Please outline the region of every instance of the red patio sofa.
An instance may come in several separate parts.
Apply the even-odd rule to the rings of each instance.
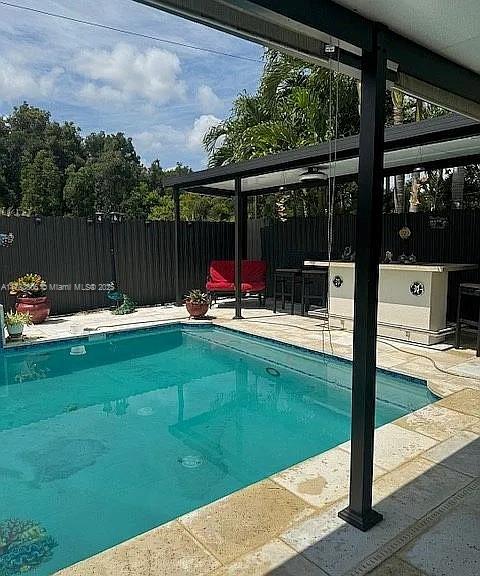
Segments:
[[[211,297],[211,302],[216,301],[218,295],[229,295],[235,293],[235,262],[232,260],[215,260],[210,263],[209,271],[207,279],[206,288]],[[249,260],[242,260],[242,282],[241,286],[242,294],[257,294],[261,305],[265,305],[266,283],[266,278],[267,266],[265,261]]]

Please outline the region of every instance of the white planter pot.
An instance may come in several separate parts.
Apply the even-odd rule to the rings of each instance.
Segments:
[[[17,324],[13,325],[7,325],[7,330],[9,335],[12,339],[16,339],[21,337],[23,332],[24,326],[23,324]]]

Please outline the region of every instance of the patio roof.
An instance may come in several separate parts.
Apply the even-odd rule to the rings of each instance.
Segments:
[[[388,56],[387,65],[387,85],[412,95],[480,120],[480,67],[478,57],[480,50],[480,36],[478,26],[480,19],[480,3],[472,0],[459,3],[425,1],[420,4],[414,0],[375,0],[319,0],[315,2],[308,0],[192,0],[135,0],[142,3],[162,9],[283,51],[317,64],[328,66],[332,55],[325,51],[325,45],[332,44],[339,47],[338,61],[341,72],[360,79],[362,52],[371,50],[376,28],[381,25]]]
[[[165,180],[165,185],[196,193],[218,196],[235,196],[235,178],[242,178],[241,193],[248,196],[277,192],[281,185],[289,189],[304,188],[305,184],[298,179],[308,166],[323,166],[326,173],[337,178],[350,177],[358,173],[359,134],[334,141],[283,152],[229,165],[204,170],[181,176],[173,176]],[[385,133],[384,176],[402,172],[407,172],[420,165],[427,168],[452,167],[476,162],[480,162],[480,123],[455,114],[397,126],[387,127]],[[337,162],[329,162],[333,149],[337,149]]]

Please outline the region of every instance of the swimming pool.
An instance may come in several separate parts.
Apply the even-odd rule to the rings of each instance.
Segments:
[[[0,548],[0,575],[13,576],[30,565],[38,576],[44,576],[348,440],[350,432],[350,362],[214,326],[175,325],[53,344],[36,345],[0,353],[0,444],[3,450],[0,465],[0,542],[10,542]],[[378,427],[435,400],[422,381],[378,370],[376,423]]]

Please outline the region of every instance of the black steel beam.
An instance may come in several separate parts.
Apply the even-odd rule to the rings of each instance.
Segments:
[[[398,71],[413,77],[445,91],[480,104],[480,75],[444,57],[421,46],[390,30],[386,36],[386,47],[389,59],[398,63]]]
[[[373,26],[372,22],[357,13],[330,0],[318,0],[314,2],[303,0],[293,2],[289,0],[250,0],[246,3],[239,0],[235,1],[240,4],[253,4],[271,12],[274,16],[270,15],[269,21],[281,27],[304,26],[306,34],[310,30],[320,31],[333,38],[333,42],[337,39],[352,45],[363,50],[370,50],[372,46],[372,34]]]
[[[244,221],[245,213],[243,206],[246,201],[241,192],[241,179],[237,178],[235,181],[235,196],[234,200],[235,208],[235,314],[234,319],[242,319],[242,304],[241,300],[242,294],[241,290],[242,278],[242,261],[244,242],[243,235],[244,237],[245,225]]]
[[[372,509],[373,460],[375,414],[377,309],[380,249],[382,233],[383,174],[386,66],[386,54],[382,31],[378,30],[375,51],[363,53],[360,143],[359,150],[359,192],[356,221],[356,240],[352,391],[351,460],[349,506],[339,513],[339,517],[365,532],[382,519],[381,515]]]
[[[353,158],[359,155],[359,135],[355,135],[338,139],[335,144],[324,143],[287,151],[233,164],[208,169],[181,176],[173,176],[165,180],[164,186],[177,186],[190,189],[230,180],[239,177],[243,178],[327,162],[332,148],[336,148],[338,160]],[[385,151],[389,151],[457,139],[480,134],[480,123],[457,115],[454,114],[418,122],[385,128]],[[253,195],[253,191],[245,191],[249,195]],[[228,190],[224,196],[233,194]],[[216,188],[220,195],[222,189]]]
[[[180,208],[179,191],[178,187],[174,187],[173,191],[174,209],[174,263],[175,285],[175,302],[177,306],[182,306],[182,297],[180,281],[180,251],[181,241],[180,236],[181,232],[180,227],[181,227],[180,216]]]

